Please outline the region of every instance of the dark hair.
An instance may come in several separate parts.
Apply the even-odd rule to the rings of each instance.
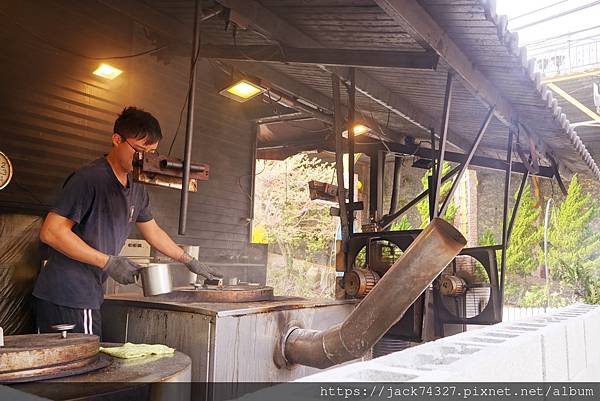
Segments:
[[[141,109],[130,106],[125,108],[115,121],[113,132],[118,134],[125,138],[145,139],[145,144],[154,144],[158,142],[162,139],[162,135],[160,126],[158,120],[151,114]]]

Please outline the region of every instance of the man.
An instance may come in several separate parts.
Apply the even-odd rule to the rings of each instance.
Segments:
[[[155,152],[162,135],[158,121],[149,113],[134,107],[127,107],[115,121],[112,137],[112,149],[109,154],[76,171],[67,181],[58,200],[47,216],[40,230],[40,240],[50,247],[47,265],[42,268],[34,289],[37,328],[41,332],[52,332],[51,325],[63,323],[75,324],[75,332],[101,335],[100,307],[103,301],[103,284],[108,276],[122,284],[133,284],[140,266],[125,257],[117,256],[129,235],[134,223],[150,245],[165,255],[186,265],[192,272],[211,279],[223,276],[183,251],[158,225],[152,216],[146,186],[132,181],[133,159],[135,152]]]

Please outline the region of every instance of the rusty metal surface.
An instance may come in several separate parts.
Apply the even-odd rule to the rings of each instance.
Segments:
[[[61,333],[55,334],[38,334],[11,336],[5,336],[5,347],[0,348],[0,375],[10,372],[38,369],[81,361],[94,357],[99,351],[99,340],[98,336],[82,334],[68,334],[66,339],[61,338]]]
[[[67,377],[87,373],[108,367],[111,363],[112,359],[104,354],[98,354],[92,357],[53,366],[0,373],[0,383],[4,384],[23,383]]]
[[[57,400],[112,400],[111,396],[137,388],[146,388],[144,395],[148,396],[148,386],[153,386],[157,383],[177,381],[184,382],[177,385],[177,392],[170,391],[167,399],[175,401],[190,401],[190,391],[189,384],[183,384],[190,382],[191,361],[189,357],[182,352],[176,351],[173,355],[163,356],[152,356],[125,360],[106,356],[110,361],[110,365],[100,370],[73,376],[44,381],[43,383],[28,383],[11,385],[12,388],[48,399]],[[127,399],[139,399],[133,397],[129,398],[121,396],[118,400]],[[114,346],[119,344],[109,344],[103,343],[102,346]],[[153,394],[153,388],[149,387],[150,393]],[[151,398],[155,399],[166,399],[164,398]],[[178,393],[182,390],[183,394]]]
[[[182,351],[192,358],[192,380],[199,382],[231,382],[233,388],[243,382],[283,382],[293,380],[318,371],[307,366],[297,366],[292,369],[278,367],[273,359],[275,349],[279,347],[278,339],[292,325],[300,325],[306,328],[321,330],[341,321],[351,312],[357,300],[338,302],[307,300],[303,303],[297,298],[286,298],[278,297],[273,301],[259,303],[269,305],[271,309],[263,308],[259,314],[250,306],[243,309],[231,309],[240,305],[230,304],[229,311],[234,314],[208,316],[204,314],[176,309],[157,309],[138,302],[123,303],[107,302],[103,305],[103,315],[112,317],[103,321],[103,335],[112,341],[153,342],[162,343]]]
[[[361,298],[365,297],[374,287],[380,277],[377,273],[371,270],[363,269],[355,269],[344,276],[344,287],[348,295],[352,297]]]
[[[363,356],[403,315],[406,311],[463,248],[466,244],[465,238],[453,226],[441,219],[435,218],[414,241],[405,252],[392,266],[373,289],[352,312],[344,322],[322,331],[310,330],[299,328],[291,331],[285,342],[283,349],[284,357],[289,363],[306,365],[321,368],[325,368]]]
[[[256,302],[273,300],[273,287],[263,287],[244,285],[237,285],[235,286],[226,286],[216,289],[207,289],[203,288],[195,289],[182,289],[151,297],[162,301],[171,301],[187,303],[194,302],[240,303],[245,302]]]
[[[309,299],[297,297],[274,296],[272,300],[266,301],[238,303],[179,302],[154,299],[157,297],[144,297],[139,294],[119,294],[106,297],[104,304],[109,305],[130,306],[187,312],[211,316],[227,316],[266,313],[274,311],[326,307],[331,305],[350,304],[355,304],[356,300],[339,300],[317,299]]]

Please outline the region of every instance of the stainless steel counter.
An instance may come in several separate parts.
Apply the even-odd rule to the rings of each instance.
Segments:
[[[298,297],[293,297],[275,296],[273,300],[267,301],[239,303],[224,303],[180,302],[161,300],[160,296],[156,297],[144,297],[140,294],[129,293],[107,296],[105,301],[111,305],[135,305],[139,307],[168,310],[187,312],[219,317],[247,315],[297,309],[312,308],[329,307],[333,305],[355,305],[358,301],[350,300],[309,299]]]
[[[192,380],[200,382],[281,382],[293,380],[319,371],[316,369],[303,366],[279,367],[274,360],[275,351],[280,345],[279,341],[292,325],[321,330],[343,321],[355,306],[356,300],[320,300],[291,297],[277,297],[270,301],[243,303],[186,303],[162,301],[137,295],[120,295],[108,296],[102,308],[104,340],[119,342],[128,341],[166,344],[188,354],[192,359]]]

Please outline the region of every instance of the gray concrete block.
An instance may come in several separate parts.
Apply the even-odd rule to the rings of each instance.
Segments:
[[[507,322],[451,336],[368,361],[330,369],[321,373],[303,378],[303,381],[370,381],[475,382],[488,381],[492,382],[595,381],[600,381],[600,307],[579,304],[568,307],[546,315],[527,318],[517,322]]]

